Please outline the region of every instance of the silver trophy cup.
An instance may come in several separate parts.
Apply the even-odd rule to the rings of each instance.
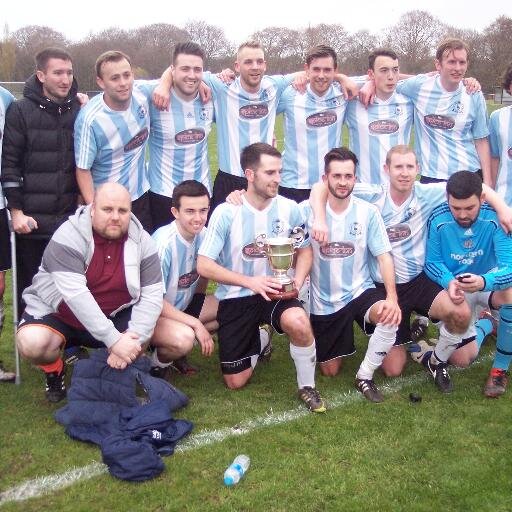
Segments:
[[[305,231],[300,227],[295,227],[292,231],[290,237],[267,237],[264,233],[255,237],[255,243],[266,255],[273,273],[273,277],[281,283],[281,291],[267,295],[272,299],[288,299],[298,297],[298,291],[295,289],[293,281],[286,272],[293,266],[294,260],[295,250],[303,241],[305,237]]]

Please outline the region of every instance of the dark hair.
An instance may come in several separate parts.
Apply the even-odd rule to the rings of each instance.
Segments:
[[[393,59],[394,60],[398,60],[398,57],[396,53],[390,49],[382,48],[377,48],[369,54],[368,59],[369,65],[369,69],[375,70],[374,69],[375,61],[377,57],[382,56],[389,57]]]
[[[172,206],[179,210],[181,203],[181,199],[183,196],[194,197],[198,197],[207,196],[210,201],[210,195],[207,188],[201,183],[195,180],[185,180],[176,186],[173,191],[172,202]]]
[[[246,169],[255,169],[259,166],[261,159],[261,155],[268,155],[280,158],[282,157],[281,153],[274,147],[266,143],[258,142],[245,147],[241,152],[240,163],[243,171],[245,172]]]
[[[72,61],[70,54],[66,51],[62,49],[54,47],[50,47],[42,50],[37,53],[35,57],[35,62],[36,70],[45,72],[47,67],[48,61],[53,58],[68,61]]]
[[[172,63],[175,64],[177,57],[181,54],[199,56],[204,62],[205,58],[205,54],[202,48],[196,43],[191,41],[185,42],[180,42],[175,45],[172,57]]]
[[[102,78],[101,72],[101,68],[103,64],[110,62],[119,62],[124,59],[127,60],[131,67],[131,59],[124,53],[120,51],[115,50],[111,50],[103,53],[97,58],[95,65],[96,76],[99,78]]]
[[[334,68],[337,68],[337,56],[335,51],[332,47],[325,45],[318,45],[310,49],[306,57],[306,64],[309,66],[314,59],[322,58],[327,57],[333,58]]]
[[[392,156],[395,154],[399,154],[403,155],[411,153],[416,157],[414,150],[410,146],[406,145],[397,145],[389,149],[386,155],[386,159],[385,163],[389,166],[391,162]]]
[[[357,166],[358,160],[355,154],[350,150],[346,147],[332,148],[324,157],[324,171],[326,175],[329,171],[329,166],[332,161],[344,161],[351,160],[354,164],[354,166]]]
[[[510,92],[511,87],[512,83],[512,62],[510,62],[503,75],[502,80],[502,87],[508,92]]]
[[[442,41],[439,45],[436,51],[436,59],[440,62],[442,62],[443,57],[456,50],[465,50],[467,55],[467,59],[469,60],[469,48],[467,44],[461,40],[456,38],[449,38]]]
[[[448,179],[446,187],[446,193],[456,199],[467,199],[474,195],[480,198],[482,194],[482,180],[478,174],[478,173],[465,170],[456,172]]]

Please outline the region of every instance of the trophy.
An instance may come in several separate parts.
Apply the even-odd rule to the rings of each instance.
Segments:
[[[295,227],[291,232],[290,237],[268,237],[264,234],[257,235],[255,239],[255,244],[266,256],[273,271],[273,277],[281,283],[281,291],[277,290],[272,293],[267,293],[268,297],[272,300],[292,299],[298,297],[298,291],[295,287],[292,279],[287,275],[287,271],[292,267],[294,260],[295,250],[303,241],[305,237],[304,230],[300,227]]]

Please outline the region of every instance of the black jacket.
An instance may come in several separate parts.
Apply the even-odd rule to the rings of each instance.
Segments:
[[[80,107],[76,96],[78,87],[74,79],[67,101],[61,104],[55,103],[43,95],[42,83],[33,74],[25,83],[23,98],[11,104],[6,114],[3,142],[1,182],[9,208],[21,209],[25,214],[34,217],[39,227],[29,235],[20,235],[25,237],[42,238],[50,238],[57,228],[77,207],[78,186],[76,182],[73,134],[75,120]]]

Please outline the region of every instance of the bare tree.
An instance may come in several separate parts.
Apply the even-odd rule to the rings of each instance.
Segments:
[[[12,33],[12,40],[16,47],[16,63],[14,75],[14,80],[23,81],[34,72],[34,58],[35,54],[46,47],[53,46],[64,48],[68,47],[68,42],[63,34],[45,26],[31,25],[22,28]]]
[[[434,49],[445,32],[445,28],[441,21],[425,11],[413,10],[402,15],[397,24],[391,27],[385,35],[384,40],[385,45],[390,47],[399,55],[401,68],[404,72],[414,73],[427,71],[432,68],[432,61]]]
[[[235,50],[233,44],[227,38],[223,29],[214,25],[209,24],[203,21],[195,20],[190,20],[184,27],[188,33],[191,40],[200,45],[205,53],[206,57],[203,68],[212,70],[213,64],[225,59],[232,59]]]
[[[16,61],[16,46],[9,33],[8,25],[5,23],[4,32],[1,42],[0,40],[0,81],[13,81],[14,77]]]
[[[486,58],[491,64],[488,77],[490,82],[488,88],[491,89],[496,85],[501,84],[501,76],[510,62],[512,62],[512,18],[505,16],[500,16],[483,31],[483,39]]]
[[[352,75],[365,75],[368,69],[368,55],[375,49],[380,46],[379,38],[366,30],[356,32],[350,37],[344,52],[344,60],[339,64],[343,72]]]
[[[250,39],[255,39],[263,45],[269,72],[274,73],[287,73],[296,71],[303,63],[302,54],[303,48],[299,31],[283,27],[269,27],[252,34]]]

